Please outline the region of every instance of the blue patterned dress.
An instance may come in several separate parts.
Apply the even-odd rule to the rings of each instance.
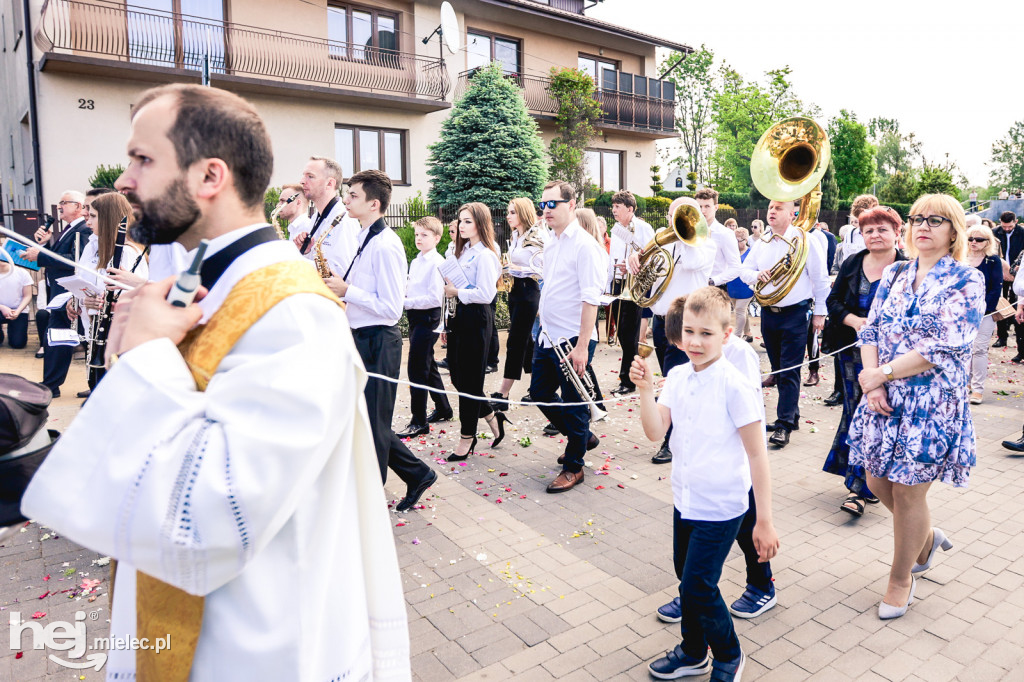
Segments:
[[[980,270],[958,262],[947,254],[928,272],[915,293],[913,287],[919,261],[910,261],[893,281],[900,262],[886,268],[866,323],[859,333],[860,344],[878,347],[879,366],[910,351],[916,351],[935,366],[923,373],[884,383],[893,413],[888,417],[871,411],[862,397],[849,429],[850,463],[863,465],[873,476],[908,485],[940,480],[958,487],[966,487],[971,467],[976,463],[974,429],[969,406],[969,364],[972,345],[985,309],[985,282]]]

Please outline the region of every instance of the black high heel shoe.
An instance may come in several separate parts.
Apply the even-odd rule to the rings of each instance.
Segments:
[[[497,425],[497,436],[490,446],[493,448],[498,446],[505,436],[504,423],[511,423],[511,420],[502,412],[495,411],[494,414]]]
[[[453,453],[446,458],[446,462],[454,462],[467,460],[470,455],[474,454],[475,449],[477,442],[477,437],[473,436],[470,448],[465,455],[458,455],[457,453]],[[467,438],[465,437],[460,437],[460,440]]]

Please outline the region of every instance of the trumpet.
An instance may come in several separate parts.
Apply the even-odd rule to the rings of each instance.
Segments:
[[[442,314],[437,328],[432,331],[437,334],[446,333],[448,330],[448,322],[455,314],[457,301],[457,297],[444,297],[442,305]]]
[[[569,359],[569,355],[572,349],[570,341],[564,337],[560,337],[557,343],[553,342],[548,334],[542,328],[541,333],[552,347],[558,359],[561,370],[582,400],[588,404],[592,421],[601,421],[607,417],[607,412],[601,409],[597,404],[597,382],[592,367],[587,366],[587,370],[582,377],[575,371]]]

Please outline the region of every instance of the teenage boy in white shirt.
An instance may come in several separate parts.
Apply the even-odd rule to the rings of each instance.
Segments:
[[[630,377],[637,386],[644,434],[652,441],[660,440],[675,421],[679,422],[671,437],[674,510],[674,558],[680,577],[682,643],[648,666],[652,675],[662,680],[703,674],[713,669],[716,681],[740,681],[746,660],[718,585],[722,568],[748,508],[748,492],[752,485],[759,513],[751,536],[762,562],[772,559],[778,550],[778,538],[772,523],[770,474],[763,428],[763,407],[748,377],[722,357],[723,344],[732,332],[730,303],[720,290],[707,286],[688,296],[680,346],[691,361],[669,372],[660,399],[654,400],[652,374],[645,359],[635,358]],[[709,645],[715,660],[710,662],[707,652]]]

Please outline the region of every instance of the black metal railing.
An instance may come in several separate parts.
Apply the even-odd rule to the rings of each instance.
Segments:
[[[621,126],[647,132],[675,133],[674,115],[675,111],[674,88],[672,97],[654,97],[604,88],[599,88],[594,95],[602,110],[600,124]],[[551,79],[517,73],[508,73],[504,76],[518,85],[522,91],[527,108],[533,115],[554,116],[558,110],[558,103],[550,91]],[[455,94],[456,100],[464,94],[477,69],[459,73]],[[649,83],[662,83],[653,79],[644,79]],[[658,92],[664,91],[658,86]]]
[[[128,63],[153,65],[190,70],[202,70],[207,62],[210,73],[250,76],[273,81],[306,83],[314,85],[404,96],[444,100],[450,90],[450,79],[440,60],[364,44],[347,43],[166,12],[129,9],[122,3],[45,0],[36,34],[36,42],[43,51],[100,57]]]

